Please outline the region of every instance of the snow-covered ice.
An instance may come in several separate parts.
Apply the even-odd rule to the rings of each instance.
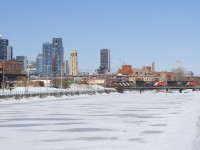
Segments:
[[[200,150],[200,92],[176,93],[165,93],[145,92],[141,94],[137,92],[128,92],[123,94],[112,94],[92,95],[68,96],[64,96],[60,98],[48,97],[47,99],[31,98],[26,100],[16,101],[0,101],[0,150]]]

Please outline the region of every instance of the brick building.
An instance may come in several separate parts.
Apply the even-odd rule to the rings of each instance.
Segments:
[[[22,63],[21,61],[11,60],[6,60],[2,61],[1,59],[0,64],[0,82],[2,82],[2,78],[4,73],[4,80],[8,81],[12,81],[18,79],[16,78],[20,76],[24,76],[26,75],[22,73]]]
[[[127,75],[133,75],[134,74],[134,70],[132,69],[132,65],[122,65],[122,69],[121,67],[118,71],[118,74]]]

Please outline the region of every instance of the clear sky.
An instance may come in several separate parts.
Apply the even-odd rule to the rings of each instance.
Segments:
[[[200,1],[198,0],[0,0],[0,33],[9,40],[14,49],[14,56],[19,55],[26,55],[29,60],[35,60],[38,53],[42,53],[42,44],[45,42],[51,42],[53,37],[62,37],[64,49],[65,59],[69,59],[69,50],[74,49],[78,50],[79,60],[79,65],[80,71],[88,71],[93,70],[99,67],[99,51],[103,48],[107,48],[111,50],[111,67],[113,71],[120,67],[123,62],[137,68],[146,65],[151,65],[151,61],[155,61],[157,71],[165,70],[170,71],[176,65],[176,61],[182,61],[182,65],[185,69],[193,71],[196,75],[200,75]]]

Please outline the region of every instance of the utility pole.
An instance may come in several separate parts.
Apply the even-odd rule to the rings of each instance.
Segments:
[[[5,89],[4,80],[4,61],[3,59],[2,70],[2,75],[3,87],[3,94],[4,92],[4,87]]]

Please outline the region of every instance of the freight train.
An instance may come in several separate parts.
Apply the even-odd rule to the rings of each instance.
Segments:
[[[114,87],[119,87],[117,86],[124,87],[148,87],[146,88],[151,87],[193,87],[197,86],[197,83],[193,81],[170,81],[164,82],[160,81],[154,82],[156,81],[136,81],[136,84],[132,83],[134,82],[126,81],[115,81],[111,83],[111,86]]]

